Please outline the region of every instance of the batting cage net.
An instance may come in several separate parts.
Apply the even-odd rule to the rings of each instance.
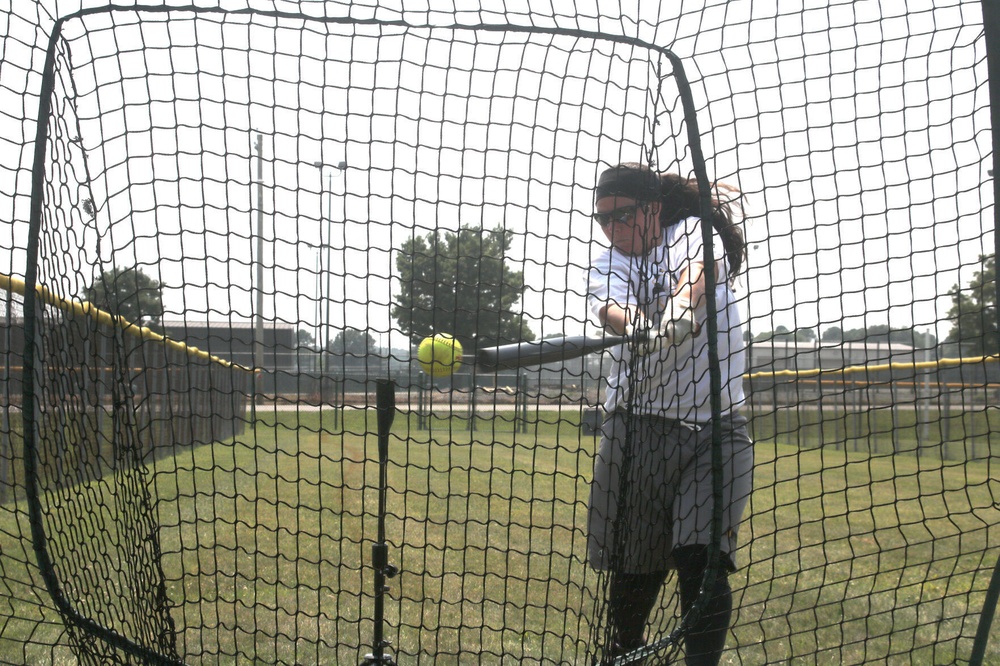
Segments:
[[[761,2],[590,4],[402,8],[330,1],[199,6],[14,3],[1,10],[0,150],[0,295],[0,661],[37,664],[715,663],[719,653],[694,654],[718,638],[723,663],[978,664],[1000,660],[1000,646],[990,632],[1000,587],[998,319],[990,66],[999,51],[995,2],[827,3],[814,8]],[[695,264],[715,262],[687,310],[675,266],[641,243],[655,211],[667,258],[682,236]],[[628,188],[657,171],[654,204]],[[618,304],[643,310],[620,326],[610,317]],[[618,298],[615,280],[651,300]],[[668,184],[694,197],[678,205]],[[605,206],[615,196],[637,205]]]

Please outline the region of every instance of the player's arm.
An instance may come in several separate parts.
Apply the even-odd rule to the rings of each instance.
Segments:
[[[650,341],[649,346],[650,350],[659,349],[666,345],[678,344],[692,336],[696,336],[700,333],[701,325],[695,314],[704,304],[706,291],[704,263],[700,261],[691,261],[685,265],[679,273],[677,285],[667,305],[656,334]],[[720,269],[717,265],[716,270],[718,275]]]
[[[636,306],[623,306],[613,301],[603,304],[597,312],[598,320],[606,330],[617,335],[623,335],[634,330],[645,322],[645,316]]]
[[[705,295],[704,268],[702,262],[690,262],[680,273],[677,286],[667,306],[663,321],[668,321],[673,313],[678,314],[685,309],[696,309],[702,302]],[[621,335],[639,329],[647,329],[652,325],[647,315],[634,305],[623,306],[613,301],[603,303],[597,313],[598,319],[605,329],[617,335]]]
[[[704,276],[704,263],[700,262],[689,262],[680,272],[677,286],[669,302],[665,319],[669,316],[672,310],[676,312],[683,309],[695,310],[702,306],[705,300],[706,286]]]
[[[601,269],[591,268],[588,280],[588,305],[590,310],[607,333],[618,335],[625,335],[634,331],[639,323],[645,320],[643,313],[631,300],[631,288],[627,279],[621,276],[612,265]]]

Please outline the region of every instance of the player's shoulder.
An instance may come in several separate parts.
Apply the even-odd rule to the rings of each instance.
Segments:
[[[602,272],[608,272],[615,266],[620,264],[624,261],[627,261],[627,256],[618,251],[613,247],[602,247],[592,258],[591,263],[591,267]]]
[[[671,231],[674,236],[685,235],[696,233],[700,233],[701,225],[701,217],[694,215],[692,215],[681,220],[677,223],[668,228],[668,235]]]
[[[662,244],[662,248],[668,252],[673,251],[679,246],[688,244],[688,239],[692,235],[692,231],[698,229],[698,222],[700,218],[694,217],[688,217],[668,226],[664,230]]]
[[[609,281],[613,283],[628,283],[635,273],[634,257],[620,252],[611,247],[601,252],[592,260],[589,272],[589,279],[591,283]]]
[[[664,244],[670,252],[684,252],[693,248],[697,249],[702,241],[702,218],[695,216],[690,216],[668,227],[666,231]]]

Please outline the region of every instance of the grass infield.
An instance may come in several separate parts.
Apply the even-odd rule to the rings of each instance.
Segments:
[[[1000,483],[989,459],[964,462],[900,448],[900,440],[875,426],[864,442],[804,449],[800,432],[757,433],[755,490],[741,536],[740,571],[732,577],[737,608],[725,664],[935,664],[960,662],[970,651],[1000,537]],[[370,549],[376,530],[378,464],[374,412],[347,412],[338,427],[320,413],[266,412],[236,440],[199,447],[151,463],[147,468],[159,523],[163,565],[181,655],[190,663],[351,664],[371,649],[373,592]],[[386,633],[397,663],[459,664],[483,655],[483,663],[584,663],[596,623],[603,581],[584,564],[586,503],[595,438],[580,435],[576,414],[533,412],[525,433],[502,413],[469,426],[467,418],[436,415],[429,424],[399,413],[389,446],[387,535],[390,562],[402,570],[389,584]],[[23,500],[14,498],[0,507],[0,662],[75,664],[32,560]],[[114,506],[106,479],[87,484],[86,501]],[[670,610],[656,617],[667,632],[676,622]],[[987,664],[1000,661],[996,640],[987,651]],[[114,583],[96,593],[115,595]]]

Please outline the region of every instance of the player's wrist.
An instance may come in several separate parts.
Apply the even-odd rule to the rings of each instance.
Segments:
[[[636,337],[645,338],[655,335],[655,328],[653,320],[640,313],[635,319],[634,318],[632,332]]]
[[[693,318],[693,311],[688,300],[674,299],[669,302],[665,313],[664,320],[669,320],[688,319]]]
[[[664,344],[679,344],[688,338],[697,335],[700,331],[700,324],[697,320],[694,310],[684,301],[672,301],[668,305],[658,330],[658,336]]]

